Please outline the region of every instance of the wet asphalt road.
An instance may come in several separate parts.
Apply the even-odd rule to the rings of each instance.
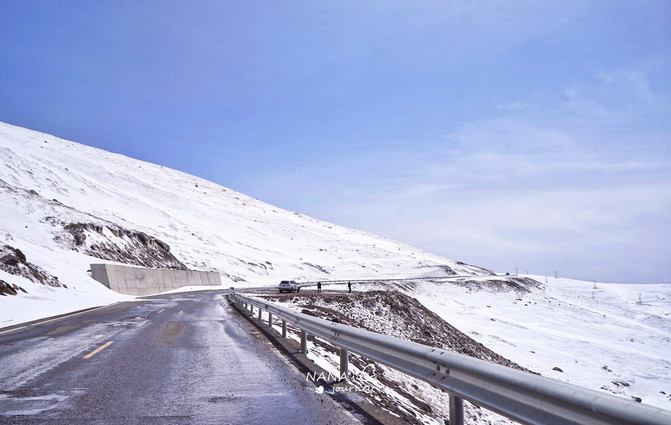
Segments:
[[[356,423],[355,419],[327,397],[317,394],[303,376],[284,362],[250,324],[229,307],[222,290],[158,296],[131,303],[123,303],[0,334],[0,424],[248,424]]]

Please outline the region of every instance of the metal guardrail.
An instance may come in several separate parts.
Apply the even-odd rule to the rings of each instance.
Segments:
[[[254,308],[258,308],[258,320],[262,318],[262,311],[268,311],[270,324],[274,315],[282,320],[282,337],[287,337],[287,322],[301,330],[301,351],[307,355],[307,333],[312,334],[340,347],[340,375],[347,374],[349,351],[388,366],[429,383],[433,386],[449,393],[451,425],[463,424],[463,399],[524,424],[612,424],[671,425],[671,411],[645,405],[606,394],[444,350],[340,324],[296,312],[266,301],[231,292],[228,298],[254,315]]]
[[[389,278],[379,279],[358,279],[336,280],[326,280],[314,281],[298,282],[297,284],[301,287],[313,286],[320,282],[325,285],[343,284],[352,283],[354,284],[359,283],[382,282],[410,281],[421,280],[442,280],[466,278],[478,278],[499,277],[503,276],[494,274],[495,275],[454,275],[448,276],[426,277]],[[507,276],[511,278],[515,276]]]

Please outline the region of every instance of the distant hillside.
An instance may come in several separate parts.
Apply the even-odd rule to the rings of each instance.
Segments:
[[[91,262],[110,261],[144,266],[212,270],[220,272],[225,285],[273,284],[282,279],[305,280],[336,278],[404,277],[436,272],[440,275],[450,274],[485,275],[492,272],[451,260],[375,235],[346,228],[278,208],[216,184],[188,174],[0,122],[0,245],[10,252],[21,251],[26,263],[38,268],[44,277],[60,283],[51,287],[82,288],[93,283],[86,272]],[[0,271],[20,276],[34,283],[44,283],[26,271],[16,274],[11,265],[0,262]],[[25,281],[0,276],[10,287],[14,284],[27,288]]]

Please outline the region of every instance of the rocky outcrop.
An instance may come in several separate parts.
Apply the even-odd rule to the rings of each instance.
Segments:
[[[34,282],[53,287],[67,287],[59,281],[58,277],[52,275],[33,263],[28,262],[24,253],[18,249],[8,245],[4,245],[0,250],[0,269],[10,274],[27,278]],[[14,284],[10,285],[5,282],[5,288],[11,288],[21,290],[21,288]]]
[[[25,293],[27,293],[27,291],[21,287],[15,284],[11,284],[6,282],[2,280],[0,280],[0,296],[12,295],[16,295],[21,291]]]
[[[90,222],[86,223],[68,223],[58,222],[50,217],[52,225],[60,225],[64,229],[54,238],[57,242],[67,245],[71,249],[100,259],[144,267],[186,270],[188,268],[170,252],[170,246],[164,242],[143,232],[126,229],[110,223],[100,224]]]

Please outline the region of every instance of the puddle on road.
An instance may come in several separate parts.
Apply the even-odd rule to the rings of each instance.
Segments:
[[[77,323],[75,324],[67,324],[61,325],[57,327],[51,331],[46,334],[48,336],[55,336],[67,334],[83,327],[85,325],[81,323]]]

